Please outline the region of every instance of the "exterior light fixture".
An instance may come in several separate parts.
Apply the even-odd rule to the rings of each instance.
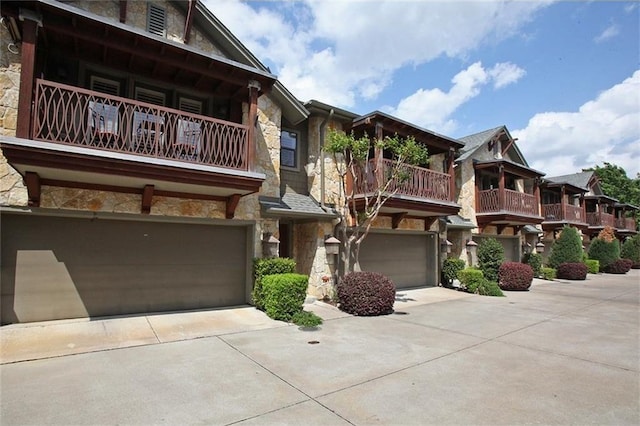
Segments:
[[[545,246],[542,242],[538,242],[535,247],[536,251],[536,253],[541,254],[544,252]]]
[[[452,248],[453,244],[448,240],[446,239],[442,239],[441,244],[441,248],[443,252],[448,254],[451,253]]]
[[[276,238],[270,233],[264,233],[262,241],[263,251],[263,256],[266,258],[271,258],[278,257],[279,253],[279,247],[280,241]]]
[[[341,241],[334,237],[335,236],[328,235],[325,240],[324,242],[325,250],[327,255],[338,255],[341,242]]]

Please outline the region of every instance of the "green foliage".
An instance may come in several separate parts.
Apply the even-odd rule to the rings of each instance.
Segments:
[[[500,266],[505,260],[504,247],[494,238],[488,238],[482,240],[478,246],[477,250],[478,264],[484,275],[489,281],[498,281],[498,271]]]
[[[595,166],[595,168],[589,169],[594,171],[600,182],[602,189],[605,194],[618,200],[623,203],[631,204],[636,206],[640,206],[640,176],[637,175],[634,179],[628,177],[625,170],[621,167],[605,162],[603,166]]]
[[[322,324],[323,322],[322,318],[312,312],[306,311],[303,310],[294,314],[291,319],[291,322],[301,327],[315,327]]]
[[[466,290],[467,292],[487,296],[504,296],[504,295],[496,282],[488,280],[485,278],[481,270],[474,268],[467,268],[458,272],[458,278]]]
[[[330,153],[335,154],[349,155],[352,160],[360,164],[365,163],[368,159],[371,142],[367,134],[360,138],[356,138],[353,133],[349,134],[333,129],[329,129],[327,136],[327,141],[325,145],[325,150]]]
[[[617,240],[608,242],[598,237],[592,241],[589,247],[588,257],[599,261],[600,272],[603,272],[607,268],[606,267],[620,258],[620,246]]]
[[[526,253],[523,257],[523,263],[528,264],[532,269],[534,273],[534,277],[539,277],[541,274],[542,261],[542,257],[539,253],[533,252],[531,253]]]
[[[599,271],[599,261],[595,259],[587,259],[583,262],[587,267],[588,273],[593,274],[597,274]]]
[[[302,310],[306,294],[308,283],[308,276],[293,273],[269,275],[262,278],[262,284],[263,290],[265,311],[270,318],[277,320],[290,321],[294,315]]]
[[[548,267],[542,267],[541,270],[541,275],[542,279],[551,281],[555,280],[557,272],[556,269]]]
[[[291,273],[295,272],[296,263],[293,259],[285,258],[255,258],[253,263],[254,277],[254,286],[252,294],[254,305],[261,310],[265,310],[262,280],[267,275]]]
[[[634,236],[626,239],[622,246],[621,253],[621,258],[630,260],[633,262],[633,266],[636,267],[640,266],[640,233]]]
[[[578,232],[575,228],[566,225],[562,230],[559,237],[554,242],[551,249],[551,253],[548,260],[548,265],[553,268],[557,268],[561,263],[571,263],[582,262],[583,258],[582,240]]]
[[[468,290],[469,286],[473,286],[483,278],[484,278],[483,272],[481,270],[474,268],[466,268],[458,272],[457,276],[461,284]]]
[[[465,268],[465,262],[463,259],[455,258],[446,258],[443,263],[442,272],[442,281],[443,285],[451,287],[453,280],[457,278],[457,273]]]

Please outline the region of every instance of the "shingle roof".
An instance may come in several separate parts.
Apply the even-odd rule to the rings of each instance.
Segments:
[[[594,171],[586,171],[583,172],[566,175],[547,177],[545,179],[551,182],[558,183],[566,183],[577,187],[584,188],[589,188],[589,182],[593,175]]]
[[[285,193],[280,200],[263,197],[260,198],[260,203],[264,211],[267,215],[271,215],[283,217],[291,216],[292,217],[305,217],[328,218],[335,218],[338,214],[332,210],[329,212],[322,209],[315,200],[313,200],[310,196],[293,193]]]
[[[459,215],[450,215],[446,217],[446,224],[448,229],[472,229],[478,227],[473,223],[468,219],[464,218]]]
[[[457,160],[459,161],[463,161],[470,157],[474,152],[486,142],[492,138],[496,133],[505,126],[501,126],[473,134],[463,137],[457,139],[465,144],[459,151],[461,154]]]

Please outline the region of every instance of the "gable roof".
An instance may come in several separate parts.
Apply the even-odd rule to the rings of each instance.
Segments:
[[[212,39],[215,40],[217,46],[232,60],[251,66],[268,73],[271,74],[270,69],[263,64],[258,58],[243,45],[240,41],[201,1],[197,1],[195,8],[194,24],[197,24],[200,29]],[[302,103],[278,80],[276,80],[271,90],[271,94],[276,101],[282,108],[282,112],[289,122],[295,125],[303,121],[310,115]],[[172,2],[180,11],[186,11],[187,6],[186,1],[172,0]]]
[[[547,177],[545,179],[554,183],[564,183],[589,190],[594,195],[604,195],[599,183],[599,181],[594,171],[584,171],[582,172],[559,176]]]
[[[464,143],[464,147],[460,150],[460,155],[456,160],[456,162],[462,162],[472,157],[475,152],[486,143],[487,143],[497,137],[502,138],[506,137],[508,140],[513,142],[509,148],[513,161],[528,167],[528,164],[525,159],[505,125],[503,125],[459,138],[457,139]]]

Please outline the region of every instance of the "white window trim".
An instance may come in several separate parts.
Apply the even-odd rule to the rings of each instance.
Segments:
[[[287,132],[288,133],[292,133],[296,134],[296,139],[295,160],[296,166],[293,167],[289,166],[283,165],[280,158],[280,168],[285,170],[294,171],[301,171],[300,164],[300,131],[285,129],[281,129],[281,133]],[[282,146],[280,141],[280,149],[282,152]],[[290,148],[286,150],[291,150]]]

